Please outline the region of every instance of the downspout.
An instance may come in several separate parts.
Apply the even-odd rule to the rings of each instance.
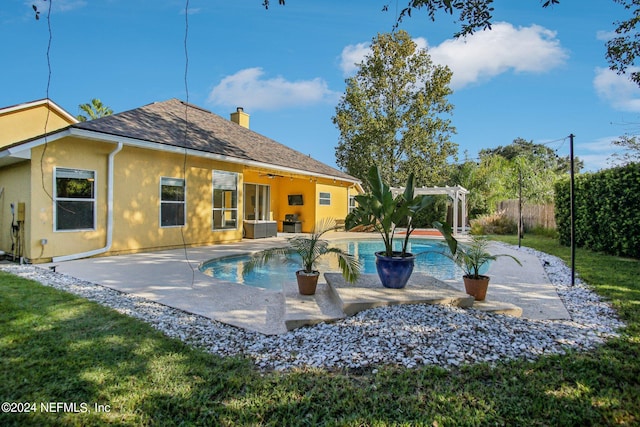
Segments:
[[[52,258],[52,262],[60,262],[67,261],[89,257],[105,253],[111,249],[113,237],[113,213],[114,209],[113,204],[114,193],[113,189],[114,185],[114,159],[116,154],[122,150],[123,146],[123,142],[118,142],[116,149],[109,154],[108,161],[108,171],[107,218],[106,243],[104,247],[95,250]]]

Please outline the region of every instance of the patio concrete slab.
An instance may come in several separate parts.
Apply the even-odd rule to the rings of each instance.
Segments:
[[[503,257],[492,263],[487,274],[491,277],[489,288],[486,300],[510,303],[522,308],[522,317],[534,320],[552,320],[571,319],[570,315],[557,293],[556,288],[550,282],[539,259],[532,254],[496,244],[491,244],[490,251],[495,254],[508,254],[517,258],[521,262],[522,267],[518,266],[516,262],[509,258]]]
[[[284,293],[216,280],[202,273],[198,269],[200,264],[211,259],[242,254],[286,243],[283,239],[274,238],[248,241],[233,244],[153,252],[75,260],[47,265],[56,267],[56,271],[80,279],[95,283],[157,302],[169,306],[217,320],[235,326],[269,335],[287,332],[284,321]]]
[[[358,286],[339,284],[342,277],[339,273],[328,273],[334,288],[321,280],[316,295],[309,297],[298,294],[295,278],[282,284],[282,291],[273,291],[217,280],[200,272],[197,267],[207,260],[246,253],[287,243],[283,237],[256,240],[247,240],[232,244],[75,260],[42,266],[55,266],[58,272],[220,321],[231,325],[265,334],[280,334],[300,326],[333,321],[380,303],[391,304],[425,302],[429,300],[450,303],[457,298],[466,298],[461,280],[441,281],[418,274],[402,292],[408,296],[399,297],[400,291],[383,289],[374,274],[372,278],[365,275]],[[488,274],[492,276],[486,303],[475,304],[475,308],[498,312],[511,306],[522,309],[522,317],[533,319],[569,319],[569,314],[548,279],[537,256],[500,247],[493,249],[502,253],[513,253],[524,263],[522,268],[508,258],[500,258],[492,264]],[[374,237],[368,233],[336,233],[335,238]]]

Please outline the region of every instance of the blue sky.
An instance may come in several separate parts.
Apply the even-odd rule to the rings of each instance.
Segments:
[[[51,18],[51,79],[49,97],[72,114],[79,114],[78,105],[97,97],[117,113],[169,98],[187,99],[185,72],[187,68],[188,101],[227,118],[240,105],[251,115],[251,129],[334,166],[338,132],[331,120],[348,76],[355,71],[354,63],[360,61],[376,34],[392,31],[397,4],[389,0],[287,0],[286,7],[273,0],[269,11],[261,7],[262,0],[189,0],[189,14],[185,14],[186,0],[53,0]],[[622,8],[611,0],[562,0],[559,6],[543,9],[539,0],[496,0],[493,31],[483,31],[465,39],[454,40],[452,36],[458,29],[450,16],[441,13],[433,24],[424,11],[417,11],[400,25],[423,47],[427,47],[434,61],[451,66],[454,73],[450,101],[455,107],[451,120],[458,131],[452,140],[458,144],[460,161],[466,150],[473,159],[480,149],[506,145],[518,137],[550,145],[561,154],[568,154],[568,134],[575,133],[575,152],[592,171],[607,167],[613,139],[640,126],[640,88],[607,69],[604,46],[617,20],[627,18]],[[49,4],[42,0],[3,0],[0,6],[0,35],[4,41],[0,50],[0,107],[41,99],[47,96],[48,67],[46,54],[49,38],[46,15]],[[42,9],[41,19],[35,21],[32,3]],[[187,34],[188,69],[185,52],[185,34]],[[385,2],[390,5],[388,12],[381,12]],[[398,0],[399,9],[407,0]]]

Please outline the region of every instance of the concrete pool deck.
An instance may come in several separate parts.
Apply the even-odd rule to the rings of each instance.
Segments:
[[[500,258],[491,265],[488,274],[492,277],[486,302],[473,303],[465,293],[461,279],[443,282],[415,272],[411,283],[403,290],[391,290],[376,286],[377,275],[364,275],[356,285],[346,285],[339,274],[326,274],[326,280],[321,279],[315,296],[299,295],[294,277],[283,285],[283,291],[272,291],[216,280],[198,271],[199,264],[212,259],[247,253],[286,243],[287,235],[283,234],[276,238],[242,241],[238,243],[85,259],[39,265],[46,268],[54,266],[57,272],[111,288],[232,325],[270,335],[284,333],[293,328],[342,318],[364,309],[378,305],[417,303],[444,303],[514,315],[530,319],[569,319],[569,315],[536,256],[515,250],[500,247],[498,252],[514,254],[522,263],[522,268],[509,258]],[[349,239],[378,237],[370,233],[351,233],[337,232],[331,234],[330,239]]]

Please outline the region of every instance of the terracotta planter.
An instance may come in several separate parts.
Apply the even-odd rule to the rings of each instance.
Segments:
[[[319,277],[319,272],[315,271],[311,273],[307,273],[303,270],[298,270],[300,271],[296,271],[296,276],[298,285],[299,293],[303,295],[313,295],[315,294],[318,281]]]
[[[478,279],[474,279],[467,276],[463,276],[466,293],[474,297],[478,301],[482,301],[485,299],[489,283],[489,277],[487,276],[480,275]]]
[[[414,266],[415,256],[410,253],[406,253],[404,257],[400,255],[402,253],[393,251],[394,256],[392,257],[385,256],[383,252],[376,252],[376,268],[382,284],[385,288],[401,289],[405,287],[412,273]]]

